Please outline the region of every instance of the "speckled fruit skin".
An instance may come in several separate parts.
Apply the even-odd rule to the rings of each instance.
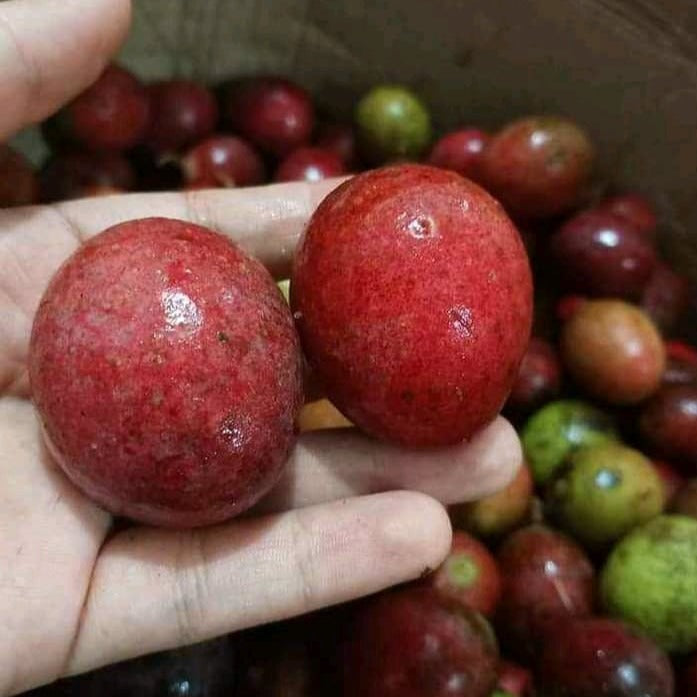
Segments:
[[[198,83],[186,80],[169,80],[152,84],[148,88],[151,104],[151,118],[146,140],[149,147],[157,153],[171,153],[192,145],[212,134],[217,124],[219,116],[217,101],[209,89]]]
[[[598,210],[605,211],[623,218],[633,225],[649,242],[653,242],[655,238],[657,219],[656,213],[651,203],[643,195],[636,193],[626,193],[609,197],[600,201],[597,206]]]
[[[327,390],[327,395],[351,421],[370,434],[407,445],[420,447],[453,444],[469,437],[496,416],[510,389],[529,338],[532,312],[532,282],[527,257],[519,235],[498,204],[477,185],[451,172],[421,165],[398,165],[360,174],[333,191],[318,207],[297,250],[291,287],[291,303],[307,357]]]
[[[37,203],[39,191],[38,180],[35,170],[26,158],[19,152],[7,145],[0,145],[0,206],[5,207],[29,205]]]
[[[301,181],[316,182],[329,178],[339,176],[345,173],[344,165],[340,157],[334,152],[317,147],[302,147],[293,151],[281,162],[274,175],[274,180],[278,182]]]
[[[550,403],[533,414],[525,424],[521,432],[521,438],[524,452],[535,482],[541,484],[547,483],[570,454],[580,447],[617,439],[617,433],[612,419],[609,415],[587,403],[575,400],[559,400]]]
[[[664,387],[644,405],[639,420],[640,430],[644,441],[656,455],[687,465],[697,472],[697,384]]]
[[[69,138],[75,140],[90,150],[124,150],[139,144],[145,135],[149,123],[150,113],[150,102],[146,89],[133,74],[121,67],[114,65],[107,68],[96,82],[66,107],[60,118],[62,129],[67,129]]]
[[[452,170],[475,181],[480,178],[481,163],[484,151],[491,137],[488,133],[476,128],[465,128],[445,134],[433,146],[428,157],[428,163],[434,166]]]
[[[626,220],[605,212],[591,209],[578,214],[565,222],[550,239],[549,246],[552,260],[559,278],[566,287],[574,292],[600,297],[636,298],[641,295],[655,267],[656,255],[653,246]]]
[[[633,305],[617,300],[595,300],[584,303],[578,310],[563,326],[560,343],[564,365],[581,389],[596,398],[615,405],[630,405],[643,401],[659,388],[665,366],[665,348],[658,330],[645,313]]]
[[[67,261],[52,280],[39,306],[32,332],[29,367],[33,395],[49,444],[63,470],[81,490],[112,512],[147,523],[179,528],[220,522],[248,508],[277,481],[294,438],[294,421],[302,401],[301,360],[296,333],[285,301],[267,271],[225,238],[205,228],[169,219],[153,218],[119,224],[94,238]]]
[[[649,639],[637,633],[619,621],[605,618],[580,618],[571,621],[549,636],[542,653],[538,675],[541,694],[548,697],[674,697],[674,678],[672,666],[667,655]]]
[[[200,142],[188,151],[182,160],[182,168],[185,179],[190,186],[211,187],[241,187],[261,184],[265,178],[265,167],[262,158],[251,145],[239,137],[226,135],[214,135]]]
[[[697,520],[679,515],[662,515],[637,528],[617,544],[609,556],[601,575],[600,594],[606,611],[643,631],[666,651],[687,654],[697,648],[697,525]]]
[[[493,633],[484,619],[476,613],[444,603],[429,589],[409,587],[370,599],[359,608],[348,636],[343,663],[343,696],[348,697],[488,697],[496,684],[498,657]]]
[[[663,484],[651,462],[638,451],[618,443],[605,443],[583,448],[571,454],[565,467],[550,485],[546,495],[547,510],[573,538],[594,549],[602,549],[628,532],[634,527],[654,517],[662,512],[665,499]]]
[[[674,271],[671,267],[664,263],[658,263],[643,290],[640,301],[640,305],[662,331],[668,334],[674,329],[689,307],[690,299],[690,285],[687,278]]]
[[[502,578],[502,592],[496,619],[500,638],[516,656],[529,657],[534,655],[545,635],[560,621],[568,621],[571,617],[588,615],[592,612],[594,597],[594,570],[585,553],[567,536],[542,526],[534,525],[514,532],[499,549],[497,557]]]
[[[594,161],[594,149],[587,135],[573,122],[557,116],[534,116],[512,122],[493,137],[484,152],[481,169],[483,182],[491,193],[496,196],[514,217],[523,219],[551,217],[567,211],[578,203],[588,184]]]
[[[270,77],[262,77],[242,81],[230,88],[226,97],[224,109],[225,115],[231,127],[264,151],[277,157],[283,157],[295,149],[309,142],[315,125],[315,115],[314,108],[310,95],[300,86],[282,78]]]
[[[486,547],[472,536],[462,531],[454,531],[450,553],[441,566],[425,582],[442,597],[470,608],[486,616],[493,614],[499,600],[501,589],[501,580],[496,561]]]

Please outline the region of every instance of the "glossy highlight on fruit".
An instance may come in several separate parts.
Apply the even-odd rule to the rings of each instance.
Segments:
[[[596,208],[622,218],[628,222],[650,242],[654,242],[657,222],[657,216],[653,206],[645,197],[637,193],[625,193],[606,198],[599,202]]]
[[[302,402],[301,356],[289,309],[268,271],[224,237],[205,228],[172,219],[152,218],[118,224],[84,244],[57,272],[42,299],[33,326],[29,363],[33,396],[50,449],[69,478],[89,496],[115,514],[156,525],[186,527],[220,522],[248,508],[277,481],[294,439],[294,422]]]
[[[344,165],[340,157],[334,152],[317,147],[302,147],[290,153],[280,164],[274,176],[274,180],[278,182],[296,181],[317,182],[328,178],[340,176],[345,173]]]
[[[478,181],[480,174],[481,162],[484,151],[491,137],[488,133],[475,128],[466,128],[444,134],[433,146],[428,156],[428,163],[435,166],[455,171],[465,177]]]
[[[331,192],[315,212],[296,253],[291,288],[291,304],[309,364],[319,376],[329,398],[348,419],[370,434],[410,446],[450,445],[466,439],[491,420],[500,409],[512,385],[529,336],[531,320],[531,279],[527,258],[518,233],[496,202],[476,185],[451,172],[421,165],[400,165],[360,174]]]
[[[250,144],[238,137],[226,135],[214,135],[202,141],[189,150],[182,160],[182,170],[189,185],[205,187],[241,187],[262,184],[265,178],[265,168],[263,160]]]

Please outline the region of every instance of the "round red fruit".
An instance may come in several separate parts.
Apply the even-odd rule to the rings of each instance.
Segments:
[[[237,136],[215,135],[201,142],[188,151],[182,161],[182,168],[188,188],[242,187],[261,184],[265,177],[265,167],[262,159],[252,146]]]
[[[274,180],[280,182],[299,181],[316,182],[329,178],[339,176],[345,173],[344,165],[340,157],[334,152],[317,147],[302,147],[290,153],[281,163],[275,173]]]
[[[655,236],[657,221],[656,213],[651,203],[643,195],[636,193],[627,193],[609,197],[603,200],[598,204],[597,209],[611,213],[626,220],[634,226],[649,242],[653,242]]]
[[[491,137],[488,133],[475,128],[467,128],[448,133],[439,139],[433,147],[428,157],[428,162],[434,166],[455,171],[462,175],[475,181],[479,179],[482,159],[484,151]]]
[[[331,151],[338,155],[347,171],[355,169],[358,165],[358,153],[355,133],[351,124],[325,124],[320,127],[315,140],[315,145],[320,148]]]

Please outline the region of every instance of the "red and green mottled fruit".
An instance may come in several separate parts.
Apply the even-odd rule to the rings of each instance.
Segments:
[[[587,134],[576,124],[569,120],[556,116],[533,116],[512,122],[494,136],[485,149],[481,169],[483,182],[491,193],[496,196],[514,217],[524,219],[552,217],[565,212],[577,205],[584,195],[589,182],[594,160],[594,149]]]
[[[184,527],[220,522],[248,508],[278,480],[294,438],[294,423],[302,401],[302,365],[297,337],[287,305],[268,271],[225,238],[203,227],[169,219],[152,218],[122,223],[98,235],[80,249],[59,269],[42,298],[32,330],[29,367],[33,395],[50,448],[68,477],[90,497],[115,514],[158,525]]]
[[[360,174],[337,188],[317,207],[295,256],[290,301],[308,360],[319,376],[329,398],[353,423],[372,435],[411,446],[433,446],[460,443],[493,419],[501,408],[514,381],[529,338],[532,315],[532,289],[529,263],[518,233],[499,205],[480,187],[454,173],[422,165],[397,165]]]
[[[546,697],[656,697],[674,697],[674,678],[672,665],[667,655],[648,638],[636,632],[621,622],[606,618],[577,618],[561,625],[547,637],[541,657],[538,675],[540,692]]]
[[[465,532],[455,530],[450,553],[439,569],[429,576],[426,583],[442,597],[459,603],[487,616],[493,613],[499,600],[501,589],[501,580],[496,561],[484,545]]]
[[[431,590],[417,586],[400,589],[370,599],[359,607],[348,635],[343,657],[344,695],[367,697],[488,697],[497,681],[498,654],[493,632],[482,616],[458,604],[448,604]]]

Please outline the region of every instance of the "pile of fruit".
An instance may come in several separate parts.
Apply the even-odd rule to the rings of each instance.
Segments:
[[[601,191],[593,178],[594,149],[587,135],[567,118],[523,117],[491,135],[473,127],[449,133],[433,144],[430,113],[415,95],[400,87],[377,87],[359,100],[353,124],[316,124],[308,93],[286,80],[266,78],[233,82],[216,95],[199,85],[175,80],[146,87],[124,69],[112,66],[97,83],[43,127],[53,153],[36,180],[27,163],[7,149],[2,160],[19,188],[1,193],[5,205],[131,190],[240,186],[297,179],[312,181],[397,161],[403,163],[358,174],[327,197],[314,216],[296,254],[288,309],[267,271],[235,247],[197,226],[158,219],[125,223],[95,238],[62,268],[46,292],[34,326],[30,369],[35,400],[62,467],[82,489],[113,512],[158,525],[195,525],[221,521],[249,507],[275,483],[292,443],[294,422],[301,431],[357,425],[366,433],[414,448],[459,443],[491,420],[501,407],[519,429],[526,461],[511,485],[489,498],[451,508],[454,547],[442,567],[417,582],[338,609],[175,652],[139,659],[45,688],[53,694],[87,694],[399,697],[461,695],[469,697],[692,697],[697,694],[697,478],[697,415],[697,353],[681,331],[690,300],[690,285],[659,254],[658,213],[641,194]],[[124,324],[134,351],[124,353],[104,315]],[[511,217],[522,234],[535,277],[535,324],[531,340],[532,290],[527,257]],[[324,396],[301,407],[303,374]],[[187,478],[201,460],[213,463],[203,481]],[[176,477],[161,479],[162,463],[176,460]],[[125,403],[132,418],[111,423]],[[138,256],[137,270],[124,262]],[[140,477],[128,475],[136,461]]]

